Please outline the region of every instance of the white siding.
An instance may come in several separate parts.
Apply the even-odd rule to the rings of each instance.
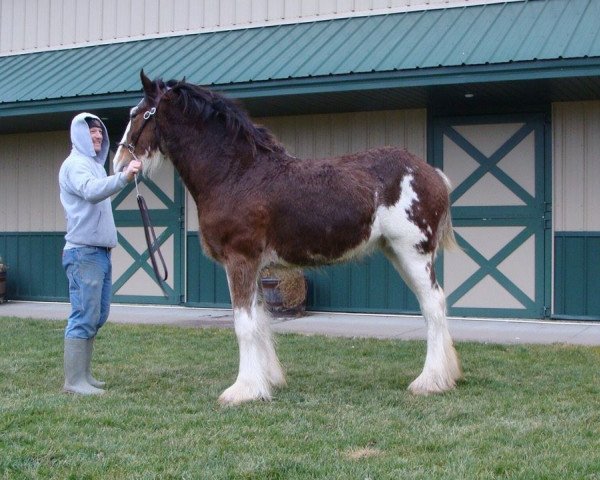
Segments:
[[[552,107],[553,142],[553,191],[554,231],[600,231],[600,157],[600,101],[589,101],[587,102],[573,102],[555,103]]]
[[[293,116],[261,118],[255,120],[269,128],[284,145],[290,154],[303,158],[321,158],[366,150],[373,147],[391,145],[402,146],[422,158],[426,159],[426,110],[406,110]],[[195,205],[188,193],[186,204],[188,231],[198,230],[198,223]]]
[[[43,232],[64,231],[66,227],[62,208],[59,198],[58,173],[60,166],[70,150],[70,145],[68,132],[0,135],[0,232]]]
[[[84,45],[127,40],[160,35],[182,34],[285,23],[293,23],[340,17],[368,15],[436,8],[441,8],[490,3],[501,3],[501,0],[102,0],[0,0],[0,55],[4,55],[48,49],[67,48]]]

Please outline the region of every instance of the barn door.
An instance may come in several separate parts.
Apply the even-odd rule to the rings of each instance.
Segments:
[[[113,198],[113,210],[118,232],[119,245],[113,252],[112,258],[113,268],[113,301],[127,303],[174,304],[182,303],[183,283],[182,279],[183,275],[183,187],[170,162],[165,162],[152,181],[142,177],[139,185],[140,193],[146,201],[158,241],[169,272],[166,297],[155,280],[145,241],[143,227],[136,199],[136,193],[134,181]]]
[[[540,318],[544,316],[546,263],[545,229],[550,227],[546,210],[545,185],[544,121],[542,115],[520,115],[508,117],[442,118],[434,121],[434,163],[443,169],[453,184],[451,196],[453,218],[458,241],[463,251],[443,253],[443,275],[450,315],[462,315]]]

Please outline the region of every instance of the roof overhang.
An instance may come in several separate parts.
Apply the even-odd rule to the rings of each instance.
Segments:
[[[600,14],[600,2],[592,0],[540,0],[535,2],[518,2],[344,19],[146,40],[0,58],[0,67],[5,75],[0,80],[0,133],[54,129],[64,129],[74,112],[95,111],[120,127],[127,119],[126,110],[137,103],[141,95],[138,73],[142,65],[150,76],[161,76],[166,79],[186,76],[188,81],[209,86],[241,100],[253,116],[260,116],[412,108],[427,108],[460,112],[512,106],[547,105],[551,102],[600,99],[600,36],[596,25]],[[90,75],[91,67],[101,75]]]
[[[546,105],[552,102],[591,100],[600,99],[600,58],[571,60],[542,61],[519,64],[448,67],[401,72],[379,72],[330,76],[321,78],[293,79],[213,86],[230,97],[239,99],[253,116],[264,116],[381,110],[412,108],[425,108],[460,112],[483,110],[511,105],[524,107]],[[140,101],[141,91],[113,93],[0,104],[0,133],[65,129],[74,113],[81,111],[95,111],[119,128],[127,122],[127,110]]]

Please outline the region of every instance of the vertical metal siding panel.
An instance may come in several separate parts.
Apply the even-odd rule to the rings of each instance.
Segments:
[[[79,20],[76,16],[76,0],[62,0],[62,7],[61,11],[62,21],[62,28],[61,32],[60,45],[69,45],[75,43],[76,29],[76,25]]]
[[[62,207],[60,203],[59,196],[58,175],[60,167],[63,161],[69,153],[69,132],[63,131],[61,132],[47,132],[40,135],[40,141],[37,151],[37,157],[39,160],[39,164],[43,165],[44,177],[46,180],[41,190],[43,210],[42,219],[40,226],[40,231],[49,232],[64,231],[66,227]]]
[[[158,7],[159,8],[158,17],[158,32],[165,32],[165,33],[174,31],[174,21],[175,9],[184,7],[180,2],[178,6],[175,6],[173,0],[160,0]]]
[[[18,163],[16,170],[16,182],[17,188],[16,193],[17,211],[17,231],[30,231],[30,221],[32,213],[31,204],[31,194],[30,190],[32,186],[30,177],[31,173],[31,160],[23,161],[27,158],[27,142],[22,141],[29,136],[26,135],[18,139],[19,145]]]
[[[204,0],[204,21],[203,28],[209,28],[214,27],[219,25],[220,13],[220,4],[212,0]]]
[[[426,144],[427,140],[426,125],[426,110],[423,109],[419,110],[404,110],[405,120],[405,142],[404,144],[409,151],[427,161],[427,151]]]
[[[12,8],[12,0],[0,0],[0,54],[5,54],[13,51],[12,44],[12,31],[13,27]]]
[[[252,14],[253,6],[254,2],[245,0],[235,0],[234,17],[234,25],[251,25],[253,16]]]
[[[103,40],[102,33],[104,12],[106,8],[105,4],[103,2],[101,6],[96,5],[90,10],[90,14],[87,21],[88,35],[90,42],[95,42]]]
[[[390,7],[390,1],[388,0],[372,0],[371,7],[372,10],[382,10],[386,9]]]
[[[24,41],[23,45],[25,49],[30,49],[38,47],[37,43],[39,14],[37,2],[36,0],[25,0],[24,5],[25,9],[24,30]]]
[[[317,123],[318,126],[315,130],[315,140],[314,144],[315,150],[315,158],[324,158],[332,156],[332,114],[324,114],[319,116]]]
[[[219,15],[218,26],[222,27],[229,26],[235,26],[236,22],[236,0],[219,0]]]
[[[21,1],[15,0],[13,2],[13,20],[11,42],[13,51],[18,51],[26,48],[25,45],[25,24],[26,20],[25,7],[25,3]]]
[[[565,287],[564,304],[565,312],[576,315],[581,315],[586,314],[584,310],[586,293],[582,285],[581,279],[586,269],[585,260],[585,238],[568,238],[568,248],[565,249],[565,278],[564,283]]]
[[[174,8],[173,13],[173,31],[184,31],[189,30],[190,8],[190,0],[183,2],[178,2],[178,6]]]
[[[553,217],[552,221],[554,231],[564,231],[565,204],[563,200],[564,196],[564,156],[565,156],[563,139],[564,135],[565,111],[565,105],[562,103],[554,103],[552,106],[552,159],[553,165],[552,169],[553,185],[552,189],[553,195],[552,205],[553,211]]]
[[[62,12],[62,0],[51,0],[50,9],[50,15],[49,19],[50,25],[50,34],[49,41],[51,46],[56,46],[61,45],[62,41],[62,31],[64,22],[64,18]]]
[[[336,0],[319,0],[318,3],[318,10],[317,14],[322,15],[328,15],[336,13],[336,10],[337,4]]]
[[[288,19],[293,19],[297,18],[301,16],[301,2],[294,0],[283,0],[284,4],[284,14],[283,18]]]
[[[355,11],[364,11],[371,10],[372,6],[372,0],[355,0],[354,3],[354,7]]]
[[[159,33],[159,0],[146,0],[143,13],[144,15],[144,35],[151,35]]]
[[[53,232],[65,230],[64,219],[59,199],[58,178],[58,171],[63,160],[68,153],[68,132],[63,132],[42,133],[1,136],[0,145],[0,157],[11,174],[0,176],[0,200],[3,204],[0,208],[0,231],[33,232]]]
[[[301,17],[307,17],[314,16],[319,14],[319,4],[318,0],[303,0],[300,2],[301,6]]]
[[[267,0],[253,0],[251,3],[250,17],[249,18],[251,23],[262,23],[268,20],[268,4]]]
[[[268,15],[267,18],[269,21],[277,21],[283,19],[285,16],[285,7],[284,3],[280,0],[267,0],[267,11]]]
[[[553,140],[554,178],[555,231],[593,231],[600,230],[600,219],[597,210],[600,200],[596,181],[600,176],[600,140],[597,134],[600,123],[600,101],[592,102],[576,102],[554,103],[553,108]]]
[[[591,237],[587,239],[586,246],[586,281],[587,291],[586,314],[591,315],[600,316],[600,297],[597,293],[600,286],[600,270],[597,265],[600,265],[600,237],[594,238]]]
[[[91,16],[96,16],[91,13],[90,3],[85,2],[77,2],[75,5],[75,10],[74,15],[77,19],[75,25],[75,42],[80,44],[88,42],[91,40],[90,35],[90,20]]]
[[[37,5],[38,12],[37,27],[37,48],[47,48],[50,44],[50,34],[51,26],[49,22],[50,14],[50,0],[38,0]]]
[[[0,178],[0,231],[9,232],[17,230],[17,209],[18,205],[17,200],[17,182],[14,180],[18,173],[19,144],[17,135],[4,135],[0,137],[0,157],[2,160],[2,166],[3,172]]]
[[[129,11],[124,11],[122,14],[124,17],[129,19],[130,31],[131,36],[137,36],[145,34],[144,29],[145,4],[144,0],[131,0],[131,7]]]
[[[355,9],[354,0],[337,0],[336,3],[336,13],[346,12],[350,12],[355,11]]]
[[[43,208],[41,194],[43,187],[42,183],[49,181],[40,174],[39,175],[43,160],[37,156],[36,152],[37,148],[37,138],[33,142],[33,136],[29,134],[22,136],[21,141],[19,159],[18,194],[19,204],[19,223],[18,230],[24,232],[40,231],[40,223]]]
[[[130,37],[131,33],[131,14],[132,4],[131,0],[122,0],[119,2],[118,13],[116,17],[115,30],[115,36],[118,38]],[[90,18],[90,23],[92,21]]]
[[[585,182],[584,186],[585,196],[584,203],[585,214],[583,231],[600,231],[600,189],[598,185],[600,178],[600,101],[585,102],[583,106],[584,114],[584,174]]]
[[[189,0],[189,11],[188,28],[191,30],[196,30],[202,28],[204,25],[204,0]]]

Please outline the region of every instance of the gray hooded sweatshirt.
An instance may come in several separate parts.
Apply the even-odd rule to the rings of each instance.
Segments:
[[[65,249],[86,246],[115,247],[117,243],[117,234],[112,211],[110,196],[121,190],[128,182],[125,174],[121,172],[108,177],[104,167],[109,151],[109,141],[106,128],[97,116],[85,112],[73,117],[70,131],[72,150],[61,166],[59,174],[60,196],[67,222],[67,228]],[[89,117],[97,119],[102,123],[103,137],[101,150],[97,155],[94,149],[88,125],[84,119]]]

